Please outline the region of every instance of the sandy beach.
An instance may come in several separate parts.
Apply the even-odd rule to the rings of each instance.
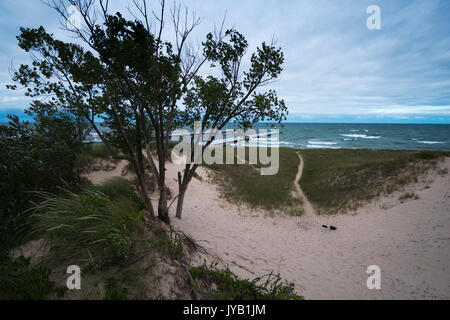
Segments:
[[[409,186],[420,198],[400,203],[397,194],[382,198],[353,213],[332,215],[317,215],[297,184],[295,192],[305,201],[305,214],[299,217],[284,215],[269,215],[265,212],[250,209],[230,203],[221,198],[217,187],[210,179],[206,169],[199,167],[198,172],[202,180],[192,179],[186,195],[182,221],[174,217],[175,203],[170,209],[173,227],[189,235],[238,275],[242,277],[252,278],[266,274],[272,271],[281,273],[282,277],[295,283],[297,292],[307,299],[450,299],[450,293],[450,193],[450,175],[435,175],[428,177],[431,183]],[[367,267],[371,265],[378,265],[381,270],[381,290],[369,290],[366,285],[368,276]],[[108,172],[98,171],[87,175],[93,182],[98,183],[120,173],[126,162],[119,162],[116,169]],[[167,183],[173,194],[177,191],[176,175],[183,167],[167,163]],[[201,263],[212,258],[199,253],[194,259],[194,263]],[[450,159],[446,159],[440,166],[450,169]],[[297,178],[301,177],[303,165],[301,160]],[[337,230],[331,230],[321,225],[334,225]]]

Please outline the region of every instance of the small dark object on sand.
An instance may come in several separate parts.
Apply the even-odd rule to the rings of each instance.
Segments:
[[[327,228],[329,227],[326,225],[322,225],[322,227]]]
[[[334,226],[330,225],[330,229],[332,230],[336,230],[337,228]]]

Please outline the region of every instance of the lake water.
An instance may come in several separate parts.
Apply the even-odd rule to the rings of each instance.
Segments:
[[[358,148],[381,149],[410,149],[425,150],[423,149],[450,151],[450,124],[344,124],[298,123],[285,123],[284,127],[280,127],[279,144],[286,147],[314,149],[319,148]],[[254,129],[268,128],[267,124],[257,124]],[[251,139],[245,145],[258,143],[258,139]],[[100,127],[103,132],[107,129]],[[231,125],[226,128],[234,128]]]
[[[450,125],[410,124],[327,124],[289,123],[279,128],[280,132],[279,141],[281,146],[312,149],[317,148],[358,148],[381,149],[413,149],[450,150]],[[267,126],[260,124],[255,127],[262,128]]]

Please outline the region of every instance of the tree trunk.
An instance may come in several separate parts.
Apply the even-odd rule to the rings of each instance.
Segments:
[[[182,215],[182,211],[184,200],[185,193],[192,177],[194,174],[198,166],[197,164],[194,164],[191,168],[190,165],[186,164],[185,170],[182,178],[181,172],[178,172],[178,182],[179,192],[177,202],[176,217],[180,219],[181,219]]]
[[[177,202],[176,213],[176,217],[180,219],[182,218],[182,213],[184,198],[186,190],[186,188],[184,187],[180,187]]]
[[[160,190],[160,196],[158,206],[158,218],[159,218],[166,223],[170,224],[170,219],[168,213],[167,201],[167,197],[165,187],[162,187]]]
[[[153,205],[149,196],[149,193],[147,189],[145,179],[145,175],[141,170],[141,168],[135,159],[133,161],[134,170],[135,169],[138,182],[139,192],[145,203],[147,208],[147,212],[149,216],[150,219],[155,218],[155,214],[154,212]]]
[[[168,224],[170,223],[170,218],[169,218],[167,202],[167,197],[165,183],[165,163],[162,156],[161,158],[160,156],[159,169],[160,169],[159,176],[158,186],[160,191],[160,195],[158,205],[158,218]]]
[[[150,198],[148,194],[148,191],[145,186],[143,188],[143,184],[145,184],[145,182],[143,183],[139,182],[140,193],[142,198],[143,198],[147,208],[147,214],[150,219],[156,218],[155,217],[153,206]]]

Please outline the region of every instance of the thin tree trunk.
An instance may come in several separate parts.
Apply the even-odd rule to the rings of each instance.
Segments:
[[[147,213],[149,217],[149,218],[154,219],[155,217],[153,206],[151,200],[145,187],[143,187],[141,183],[138,183],[138,187],[140,190],[140,194],[141,198],[143,198],[147,208]]]
[[[138,182],[138,186],[140,190],[140,194],[146,204],[148,215],[149,213],[149,218],[154,218],[155,216],[154,212],[153,205],[149,196],[149,193],[146,186],[145,181],[145,175],[143,175],[141,169],[137,163],[136,159],[133,159],[133,165],[136,172],[136,174]]]
[[[158,184],[160,192],[160,195],[158,205],[158,218],[159,218],[163,221],[169,224],[170,223],[170,219],[168,213],[167,198],[165,182],[165,156],[164,151],[161,156],[159,158],[159,179]]]
[[[176,214],[176,218],[182,219],[182,213],[184,198],[186,190],[186,188],[184,187],[180,187],[177,201]]]
[[[167,223],[170,223],[170,219],[168,214],[167,199],[166,191],[164,187],[160,190],[160,196],[158,206],[158,217],[163,221]]]

